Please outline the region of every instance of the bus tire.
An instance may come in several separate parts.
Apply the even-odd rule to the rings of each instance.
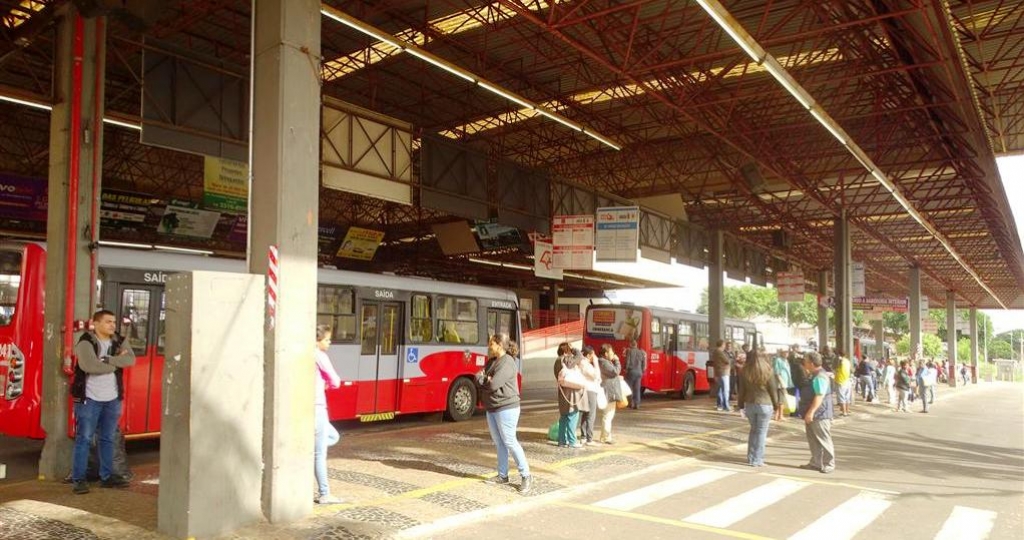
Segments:
[[[688,371],[685,375],[683,384],[680,393],[680,397],[684,400],[689,400],[693,399],[695,392],[695,379],[693,371]]]
[[[462,377],[455,380],[451,386],[448,393],[446,414],[449,419],[456,422],[465,421],[472,417],[475,413],[477,401],[477,392],[475,384],[466,377]]]

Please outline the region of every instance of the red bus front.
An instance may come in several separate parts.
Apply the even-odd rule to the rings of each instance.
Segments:
[[[0,245],[0,434],[15,437],[44,438],[46,433],[41,428],[42,348],[44,322],[43,318],[45,250],[36,244]]]

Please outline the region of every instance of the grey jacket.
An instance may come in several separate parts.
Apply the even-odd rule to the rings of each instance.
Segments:
[[[480,392],[481,403],[488,412],[497,412],[518,407],[520,403],[520,396],[517,381],[517,371],[515,361],[510,355],[506,354],[500,357],[489,359],[483,371],[477,374],[477,382]]]
[[[581,357],[576,357],[570,354],[561,357],[556,360],[553,366],[560,414],[564,415],[569,414],[574,411],[586,410],[590,410],[587,393],[585,389],[579,389],[575,390],[558,386],[557,382],[559,374],[564,367],[570,368],[578,366]]]
[[[625,359],[627,372],[645,372],[647,367],[647,357],[646,352],[641,349],[631,347],[626,350]]]
[[[621,387],[619,380],[619,374],[621,370],[621,365],[617,358],[610,360],[603,358],[599,358],[599,366],[602,379],[601,385],[609,402],[616,402],[622,400]]]

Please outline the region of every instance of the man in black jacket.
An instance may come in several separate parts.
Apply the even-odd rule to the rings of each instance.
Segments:
[[[95,312],[92,318],[94,330],[83,334],[75,348],[77,362],[71,388],[76,422],[76,433],[71,476],[74,494],[84,494],[89,492],[86,474],[89,451],[94,434],[98,436],[101,487],[126,487],[129,481],[113,473],[113,449],[115,433],[121,414],[124,391],[122,369],[135,365],[135,356],[130,346],[122,346],[120,337],[115,334],[116,324],[115,315],[106,309]]]

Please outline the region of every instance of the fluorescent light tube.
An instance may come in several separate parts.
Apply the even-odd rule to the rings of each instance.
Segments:
[[[213,255],[214,251],[185,248],[182,248],[170,246],[154,245],[153,247],[158,250],[162,250],[176,252],[191,254],[202,255]]]
[[[138,249],[151,249],[154,247],[149,244],[144,244],[124,242],[110,241],[101,240],[98,242],[100,246],[118,247]]]
[[[536,109],[540,114],[557,122],[573,130],[578,131],[583,131],[582,127],[560,116],[547,111],[543,109]]]
[[[52,106],[46,104],[17,98],[10,96],[0,94],[0,101],[4,101],[9,103],[26,106],[47,111],[52,111]]]
[[[141,131],[141,125],[133,124],[110,118],[104,118],[102,122],[112,125],[134,130]]]
[[[795,82],[774,58],[767,61],[763,64],[766,70],[806,109],[810,109],[812,105],[810,98],[801,88],[798,88]]]
[[[598,134],[593,132],[586,128],[584,128],[583,133],[600,142],[608,146],[617,151],[621,150],[621,147],[618,145]]]
[[[321,14],[329,18],[367,35],[391,46],[401,50],[405,48],[392,38],[377,32],[365,26],[331,11],[325,9],[321,9]]]
[[[753,59],[755,63],[760,64],[764,59],[764,55],[758,52],[752,44],[734,28],[726,18],[723,7],[716,1],[702,0],[697,0],[697,2],[731,38],[735,42],[739,45],[744,52]]]
[[[839,130],[832,119],[826,117],[819,111],[815,109],[811,109],[810,112],[813,117],[822,125],[844,146],[848,144],[848,140],[846,138]]]
[[[462,70],[433,57],[427,53],[413,48],[407,48],[406,52],[437,67],[472,83],[476,83],[477,80]]]
[[[530,110],[535,110],[536,106],[514,95],[503,90],[484,81],[478,81],[479,86],[499,96]]]

